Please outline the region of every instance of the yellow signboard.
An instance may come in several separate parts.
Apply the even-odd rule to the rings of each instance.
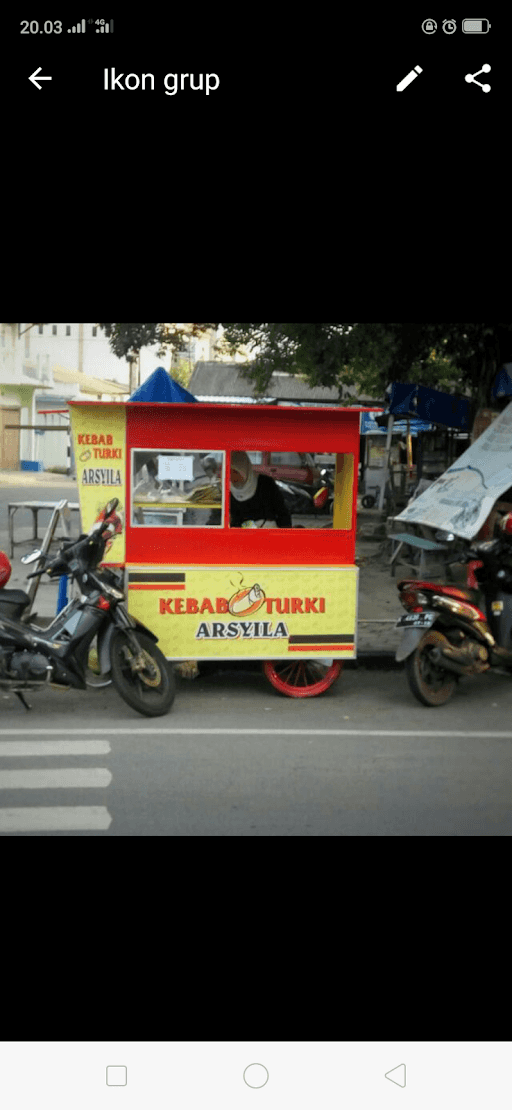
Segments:
[[[344,659],[356,657],[356,646],[358,569],[355,565],[335,568],[277,567],[211,567],[148,566],[128,564],[128,610],[158,636],[160,648],[168,659],[305,658],[330,657]]]
[[[125,564],[125,470],[126,466],[125,419],[125,407],[112,404],[108,406],[70,406],[82,528],[83,532],[88,532],[109,500],[116,496],[120,501],[116,511],[123,523],[123,531],[107,544],[103,561],[110,564]]]

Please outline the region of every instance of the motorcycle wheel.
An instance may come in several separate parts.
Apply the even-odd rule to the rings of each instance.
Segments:
[[[431,660],[430,653],[431,648],[437,646],[442,638],[435,630],[429,630],[423,637],[415,651],[405,660],[406,672],[410,689],[419,702],[428,706],[436,706],[444,704],[449,700],[455,689],[457,682],[457,676],[436,664]]]
[[[342,661],[336,660],[328,667],[315,660],[268,660],[263,663],[263,670],[266,677],[277,690],[284,695],[292,697],[307,697],[316,696],[322,693],[332,685],[340,675],[342,668]]]
[[[374,506],[375,502],[375,498],[369,495],[365,495],[362,499],[362,506],[365,508],[370,508]]]
[[[117,629],[112,638],[110,652],[112,681],[117,691],[128,705],[144,716],[154,717],[166,714],[171,707],[175,696],[175,681],[174,672],[162,652],[149,637],[137,631],[136,636],[145,655],[156,668],[156,676],[152,678],[147,671],[132,673],[130,666],[130,660],[133,654],[125,632],[121,629]]]

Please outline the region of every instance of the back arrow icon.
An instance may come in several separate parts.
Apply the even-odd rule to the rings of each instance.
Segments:
[[[406,1068],[405,1064],[401,1064],[392,1069],[384,1076],[397,1085],[404,1087],[406,1086]],[[395,1078],[392,1078],[393,1074]]]
[[[38,67],[34,73],[28,79],[40,90],[42,86],[37,81],[44,80],[50,80],[53,78],[50,76],[41,76],[41,67]]]

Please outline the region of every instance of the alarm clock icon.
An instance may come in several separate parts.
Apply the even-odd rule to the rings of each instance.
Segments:
[[[448,34],[453,34],[456,30],[456,24],[454,20],[443,20],[443,31]]]

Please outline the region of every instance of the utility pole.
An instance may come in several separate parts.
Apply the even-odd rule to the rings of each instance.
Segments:
[[[390,463],[392,436],[394,421],[394,415],[389,415],[388,420],[386,446],[385,467],[380,492],[378,508],[382,511],[384,504],[386,483],[388,479],[391,484],[391,470]]]
[[[135,391],[136,385],[136,374],[137,356],[134,354],[129,354],[127,357],[129,364],[130,369],[129,372],[130,395]]]

